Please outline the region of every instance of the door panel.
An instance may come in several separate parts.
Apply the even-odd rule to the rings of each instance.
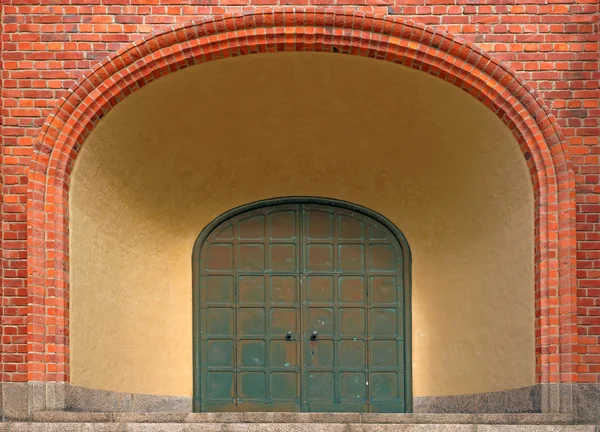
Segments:
[[[298,205],[259,209],[230,220],[215,229],[206,240],[201,252],[200,296],[201,320],[201,411],[300,411],[300,321],[299,232]],[[285,337],[291,332],[291,341]]]
[[[306,257],[302,270],[303,285],[306,292],[304,306],[305,327],[304,340],[306,355],[305,370],[309,377],[305,381],[305,393],[307,397],[303,400],[306,411],[339,411],[368,412],[367,369],[367,319],[365,311],[365,267],[364,222],[331,207],[304,205],[303,212],[304,227],[302,241],[302,249]],[[316,341],[311,336],[313,331],[317,332]]]
[[[371,228],[371,237],[369,251],[370,268],[368,305],[370,342],[369,355],[369,370],[370,412],[405,412],[404,384],[404,326],[402,274],[398,269],[402,269],[402,256],[394,243],[383,241],[388,239],[381,231]]]
[[[336,207],[308,204],[291,204],[262,208],[239,215],[218,226],[206,239],[200,253],[200,386],[202,411],[303,411],[404,412],[404,361],[403,254],[397,239],[379,223],[361,214]]]

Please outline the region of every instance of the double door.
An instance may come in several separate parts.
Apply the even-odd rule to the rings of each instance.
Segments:
[[[403,254],[396,237],[376,221],[362,214],[331,206],[311,204],[290,204],[255,209],[226,221],[213,230],[203,243],[198,262],[199,276],[195,282],[199,285],[198,320],[200,331],[196,333],[199,346],[197,387],[201,411],[296,411],[405,412],[405,369],[403,287]]]

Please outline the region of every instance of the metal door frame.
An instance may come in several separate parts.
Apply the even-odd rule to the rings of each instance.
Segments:
[[[413,409],[412,366],[412,310],[411,275],[411,254],[409,245],[404,235],[394,224],[381,214],[361,206],[344,201],[329,198],[307,197],[285,197],[262,200],[254,202],[237,207],[226,212],[215,219],[203,229],[194,244],[192,256],[192,265],[193,285],[192,289],[193,343],[193,412],[200,412],[200,384],[201,374],[198,367],[201,359],[200,352],[200,317],[199,268],[200,252],[205,241],[211,232],[222,223],[236,216],[259,208],[290,204],[314,204],[335,207],[355,212],[371,218],[385,227],[393,234],[399,243],[403,254],[404,296],[404,328],[405,338],[404,342],[405,388],[405,405],[407,413],[411,413]]]

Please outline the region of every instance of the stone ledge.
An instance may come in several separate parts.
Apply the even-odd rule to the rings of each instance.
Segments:
[[[16,422],[12,423],[0,423],[0,432],[73,432],[77,431],[92,432],[236,432],[274,431],[285,432],[598,432],[598,427],[594,425],[487,425],[465,424],[417,424],[413,423],[399,424],[389,424],[373,423],[369,424],[345,423],[203,423],[116,423],[112,422],[82,423],[31,423]]]
[[[36,413],[45,412],[88,413],[94,412],[99,415],[98,419],[107,418],[105,413],[129,415],[134,423],[150,423],[158,421],[154,414],[161,413],[165,414],[159,422],[183,422],[192,411],[192,397],[182,397],[143,395],[82,388],[65,383],[50,383],[32,382],[30,383],[0,383],[0,409],[2,409],[2,419],[6,421],[30,421]],[[488,394],[436,397],[429,398],[428,404],[422,404],[415,398],[415,421],[424,423],[429,413],[444,414],[448,416],[442,423],[464,424],[477,422],[472,418],[463,416],[467,414],[480,416],[481,422],[485,424],[529,424],[540,423],[534,413],[523,412],[515,413],[512,409],[518,406],[522,408],[537,406],[540,394],[539,389],[545,389],[546,396],[564,393],[560,400],[564,402],[560,412],[572,414],[574,421],[566,420],[562,416],[552,417],[548,414],[546,424],[574,423],[587,424],[600,424],[600,384],[570,384],[560,387],[552,385],[544,387],[538,386],[499,392],[491,399]],[[250,423],[269,422],[285,423],[290,416],[280,413],[246,413],[246,417],[218,417],[222,420],[211,420],[207,413],[203,413],[194,421],[207,423],[214,422],[227,423],[242,422]],[[527,400],[530,405],[520,402],[511,408],[502,409],[502,405],[487,404],[497,396],[500,401],[503,395],[507,400],[518,393],[520,401]],[[367,416],[363,416],[361,422],[382,423],[388,422],[382,415],[369,421]],[[471,399],[480,399],[481,405],[466,407]],[[314,421],[307,417],[295,421],[310,422],[322,422],[316,416]],[[499,413],[490,412],[491,406],[497,406]],[[339,417],[341,422],[349,422],[350,417]],[[350,416],[355,415],[341,413],[336,415]],[[81,419],[73,419],[66,422],[77,422]],[[389,420],[390,423],[399,423],[399,420]],[[111,416],[109,422],[115,422]],[[436,419],[430,422],[441,422]],[[96,423],[101,420],[92,420]],[[401,420],[405,423],[410,420]],[[55,422],[60,420],[49,420]]]
[[[471,394],[446,396],[418,396],[414,397],[414,413],[420,413],[533,413],[537,413],[541,412],[542,400],[542,392],[540,384],[527,387],[518,388],[501,391]]]
[[[192,397],[167,396],[127,393],[87,388],[72,385],[68,383],[53,383],[32,382],[28,383],[0,383],[1,394],[0,407],[4,420],[29,420],[34,412],[47,411],[134,413],[188,413],[192,412]],[[540,412],[540,385],[518,389],[480,394],[433,397],[415,397],[414,402],[414,413],[530,413]],[[248,418],[248,421],[259,422],[258,417],[255,421]]]
[[[330,413],[263,413],[259,412],[231,413],[125,413],[70,412],[51,411],[32,413],[33,422],[54,423],[193,423],[242,423],[251,424],[258,423],[281,424],[285,423],[304,424],[336,423],[353,424],[480,424],[536,425],[540,424],[551,425],[565,425],[573,423],[573,416],[566,414],[390,414]]]

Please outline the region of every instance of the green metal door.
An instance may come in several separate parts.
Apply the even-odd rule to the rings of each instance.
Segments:
[[[195,303],[196,324],[200,327],[195,333],[197,352],[195,368],[196,406],[199,411],[306,411],[405,412],[407,408],[407,384],[405,339],[405,255],[397,237],[380,223],[365,214],[330,205],[303,203],[258,207],[237,215],[217,225],[203,241],[195,264],[200,270],[195,276],[198,288]]]

